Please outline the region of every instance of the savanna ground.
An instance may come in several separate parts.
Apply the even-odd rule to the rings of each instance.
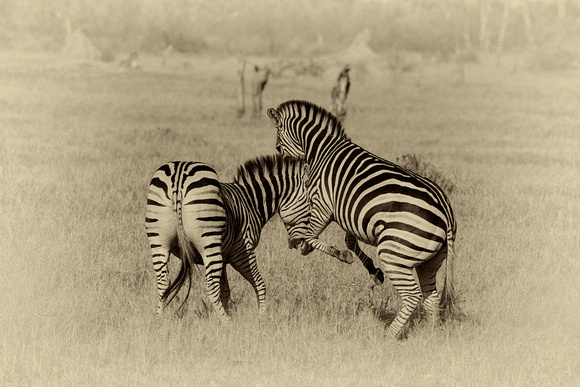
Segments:
[[[467,66],[467,85],[454,85],[452,64],[424,64],[398,81],[386,72],[354,73],[345,128],[354,141],[391,161],[409,152],[431,163],[456,184],[450,196],[458,222],[456,277],[466,318],[432,330],[420,322],[409,327],[407,340],[396,342],[386,337],[384,329],[400,302],[388,286],[375,289],[360,263],[348,266],[316,252],[306,257],[287,249],[286,235],[278,218],[266,225],[258,251],[259,265],[268,286],[268,313],[259,317],[252,288],[236,273],[229,269],[236,312],[232,324],[221,324],[207,307],[199,273],[183,316],[176,316],[174,306],[164,318],[155,317],[156,289],[143,223],[148,180],[159,164],[171,160],[202,160],[214,166],[224,181],[231,181],[238,164],[251,157],[274,153],[275,133],[268,119],[235,119],[235,59],[189,58],[190,65],[123,73],[111,65],[65,65],[53,56],[3,53],[0,68],[0,249],[3,269],[0,291],[0,384],[5,385],[475,385],[575,385],[580,367],[579,263],[580,239],[580,74],[519,72],[484,61]],[[321,77],[273,77],[264,92],[266,108],[290,99],[305,99],[327,106],[336,68]],[[322,235],[325,240],[343,247],[343,233],[333,226]]]

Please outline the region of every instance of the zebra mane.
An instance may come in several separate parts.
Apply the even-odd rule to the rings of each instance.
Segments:
[[[291,159],[279,154],[275,154],[273,155],[261,156],[249,160],[238,167],[237,173],[233,183],[239,184],[244,177],[248,180],[255,180],[258,173],[262,175],[267,175],[270,173],[278,173],[283,170],[284,166],[288,164],[297,164],[298,167],[302,167],[302,161]]]
[[[352,141],[347,135],[341,122],[335,115],[322,107],[308,101],[302,100],[290,100],[279,105],[278,112],[286,112],[293,116],[297,114],[301,116],[303,107],[306,111],[306,116],[310,116],[311,111],[314,118],[320,115],[321,121],[326,118],[327,122],[326,129],[328,129],[331,136],[348,141]]]

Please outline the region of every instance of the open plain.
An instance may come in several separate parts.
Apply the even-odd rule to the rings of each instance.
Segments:
[[[391,161],[411,153],[435,166],[456,188],[449,194],[458,222],[456,281],[466,318],[432,329],[419,322],[408,327],[408,339],[397,342],[388,339],[384,329],[400,302],[388,285],[375,288],[359,261],[350,266],[316,252],[306,257],[288,249],[284,229],[277,217],[265,227],[257,252],[259,265],[268,287],[267,314],[259,317],[252,288],[235,272],[228,268],[235,311],[232,323],[220,323],[207,306],[199,272],[184,314],[176,315],[174,306],[162,319],[154,315],[157,293],[144,227],[144,209],[149,179],[159,164],[173,160],[193,160],[211,163],[224,181],[231,181],[239,164],[252,157],[274,153],[275,131],[266,117],[236,119],[236,58],[184,57],[161,68],[158,58],[145,58],[142,71],[121,71],[112,64],[70,64],[50,54],[3,52],[0,61],[0,245],[3,270],[0,283],[0,384],[9,385],[410,385],[573,385],[580,375],[580,263],[580,73],[514,72],[509,65],[497,66],[488,57],[466,66],[466,84],[455,84],[453,64],[424,61],[404,77],[394,77],[378,58],[374,66],[354,66],[345,127],[354,142]],[[271,78],[263,95],[266,108],[290,99],[304,99],[328,107],[331,86],[339,70],[336,66],[318,76],[280,74]],[[344,247],[342,230],[330,226],[321,239]]]

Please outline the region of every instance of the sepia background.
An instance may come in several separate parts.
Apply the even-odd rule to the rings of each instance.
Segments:
[[[198,385],[573,385],[580,374],[579,262],[580,238],[580,1],[448,0],[201,1],[197,0],[1,0],[0,5],[0,254],[3,268],[0,280],[0,385]],[[401,302],[389,285],[375,286],[359,261],[350,266],[316,252],[304,257],[288,249],[284,228],[277,217],[266,226],[256,254],[268,291],[266,316],[258,316],[254,291],[237,273],[228,268],[235,308],[232,324],[221,323],[208,306],[199,271],[183,315],[172,305],[164,317],[155,316],[157,293],[143,221],[149,178],[160,164],[173,160],[205,161],[217,170],[221,180],[231,182],[239,164],[250,158],[274,153],[275,131],[264,113],[254,113],[252,89],[266,71],[268,78],[261,95],[265,110],[289,99],[305,99],[330,109],[332,87],[345,64],[350,66],[351,86],[343,125],[354,142],[390,161],[415,160],[414,168],[445,186],[458,221],[456,283],[465,316],[433,329],[418,315],[408,328],[406,340],[391,341],[384,332]],[[336,246],[344,246],[342,230],[333,225],[321,237]],[[375,259],[373,248],[364,248]]]

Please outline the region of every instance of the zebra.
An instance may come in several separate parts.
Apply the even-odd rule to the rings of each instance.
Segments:
[[[153,267],[156,274],[158,295],[157,314],[161,314],[167,304],[174,297],[168,298],[171,293],[177,294],[187,277],[191,282],[193,264],[203,264],[205,268],[205,278],[208,297],[219,317],[225,317],[227,313],[220,299],[220,281],[223,281],[222,237],[226,227],[226,209],[222,198],[220,182],[217,173],[209,165],[199,162],[184,162],[176,161],[161,165],[151,179],[148,192],[145,219],[145,226],[153,260]],[[182,259],[182,265],[175,280],[170,287],[168,266],[170,253]],[[188,290],[184,303],[190,294]]]
[[[354,249],[358,240],[376,247],[385,274],[401,297],[403,306],[387,329],[389,335],[396,338],[402,333],[404,326],[423,297],[425,310],[433,323],[439,321],[441,308],[450,314],[455,307],[455,298],[451,275],[457,226],[449,200],[441,189],[432,181],[373,154],[352,142],[346,134],[340,121],[328,111],[310,102],[293,100],[285,102],[275,108],[269,108],[267,113],[277,130],[276,149],[284,155],[305,161],[309,167],[308,197],[311,202],[311,216],[305,240],[312,248],[322,249],[318,237],[331,221],[336,221],[346,232],[347,247]],[[444,261],[443,270],[438,284],[436,276]],[[417,282],[413,275],[414,267],[418,277]]]
[[[290,159],[279,155],[265,156],[250,160],[239,167],[233,183],[220,183],[216,171],[205,163],[176,161],[162,165],[152,177],[148,194],[145,224],[153,260],[153,267],[156,274],[158,295],[157,313],[161,314],[165,307],[179,291],[187,279],[191,282],[193,264],[204,264],[208,297],[219,317],[228,318],[230,290],[224,265],[228,263],[242,275],[253,287],[257,295],[259,311],[265,310],[266,288],[256,262],[255,248],[258,244],[262,228],[274,214],[279,213],[289,236],[289,248],[297,248],[306,233],[309,216],[309,208],[304,181],[306,171],[303,162]],[[175,280],[170,286],[169,281],[168,265],[170,253],[182,259],[182,265]],[[190,295],[188,291],[182,306]]]

